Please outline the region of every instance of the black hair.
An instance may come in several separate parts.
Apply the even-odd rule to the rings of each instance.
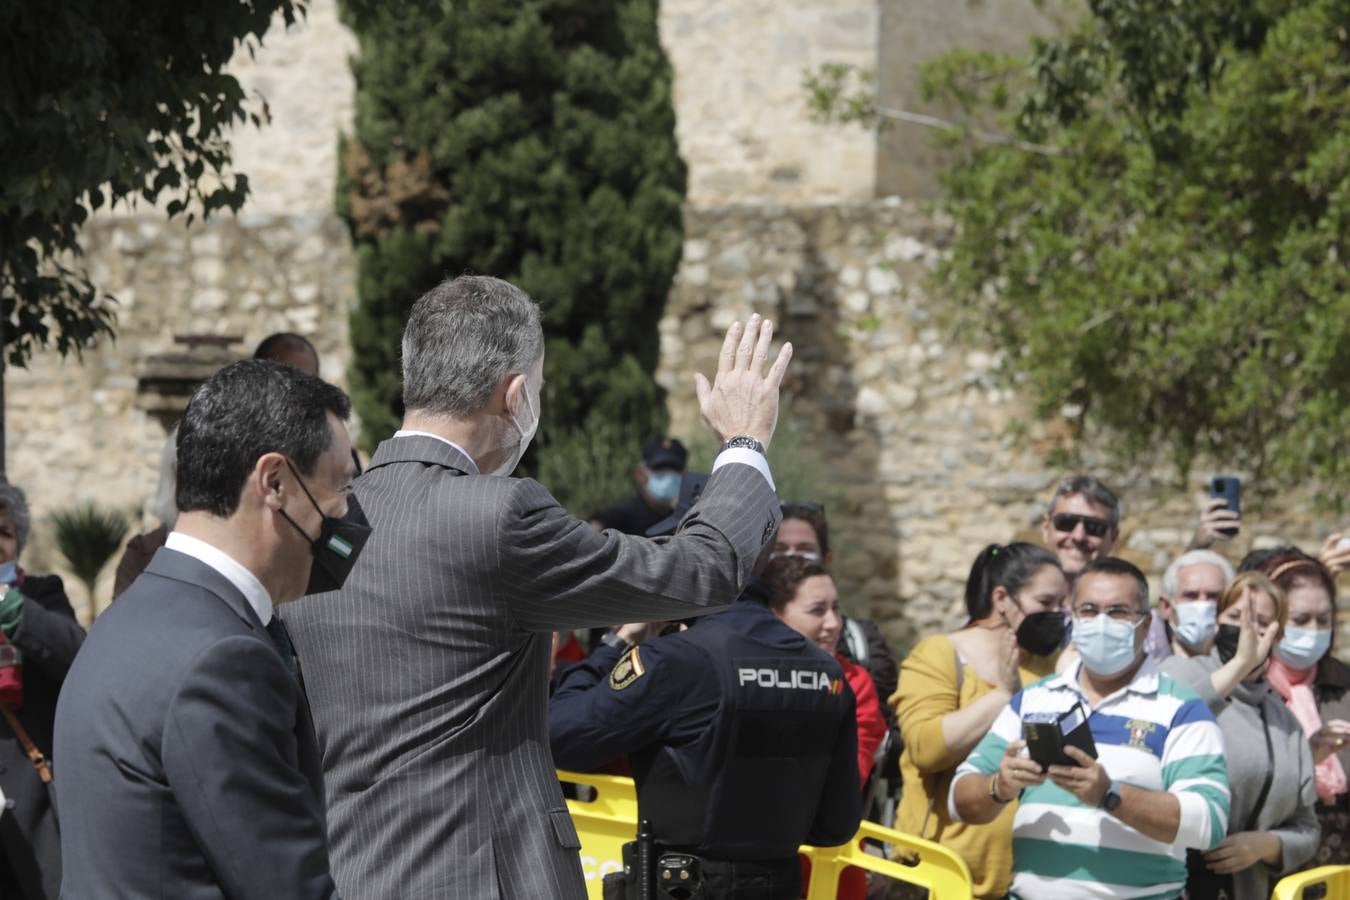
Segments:
[[[318,360],[317,350],[309,340],[301,335],[289,332],[280,332],[269,335],[260,342],[253,355],[254,359],[278,361],[278,357],[290,351],[307,350]]]
[[[829,555],[829,529],[823,505],[814,502],[796,501],[783,502],[781,508],[783,520],[794,519],[806,522],[813,528],[822,558]]]
[[[205,511],[225,519],[236,510],[244,485],[261,455],[273,452],[285,455],[301,474],[312,475],[320,456],[331,446],[333,435],[326,416],[330,412],[345,421],[350,414],[350,402],[344,391],[294,367],[266,360],[244,360],[223,368],[199,387],[192,397],[178,426],[176,504],[180,512]]]
[[[1150,607],[1148,583],[1146,577],[1140,569],[1126,560],[1115,557],[1103,557],[1090,562],[1079,571],[1074,583],[1075,598],[1078,587],[1088,575],[1103,574],[1131,578],[1135,581],[1138,608],[1142,611],[1148,611]]]
[[[978,554],[971,568],[965,587],[965,604],[970,622],[987,618],[993,611],[992,595],[996,587],[1001,587],[1015,598],[1032,578],[1046,566],[1061,567],[1058,559],[1053,553],[1039,545],[1023,542],[1016,542],[1005,545],[989,544]]]
[[[770,561],[761,576],[768,587],[768,606],[776,612],[780,612],[791,602],[802,582],[809,578],[823,575],[828,576],[829,572],[820,563],[793,556],[782,556]]]

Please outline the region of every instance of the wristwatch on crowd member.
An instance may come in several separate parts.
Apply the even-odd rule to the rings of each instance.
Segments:
[[[732,437],[726,440],[719,449],[719,453],[735,448],[743,448],[752,450],[762,455],[766,455],[766,449],[761,443],[752,437],[742,435]]]
[[[608,631],[601,636],[600,641],[603,644],[623,653],[627,651],[631,645],[628,641],[621,636],[615,631]]]
[[[1122,799],[1119,789],[1115,781],[1112,779],[1099,805],[1101,809],[1109,813],[1114,813],[1120,804]]]

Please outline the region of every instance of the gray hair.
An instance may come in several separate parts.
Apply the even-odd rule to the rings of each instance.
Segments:
[[[1179,574],[1182,569],[1197,565],[1211,565],[1217,567],[1223,575],[1226,584],[1235,579],[1235,572],[1231,563],[1222,555],[1206,549],[1195,549],[1182,554],[1167,567],[1162,578],[1161,595],[1171,600],[1175,600],[1179,587]]]
[[[421,297],[414,305],[402,337],[403,400],[405,408],[453,418],[462,418],[485,407],[503,376],[513,372],[527,372],[543,355],[543,335],[539,308],[525,292],[503,280],[486,276],[462,276],[442,283]]]
[[[7,515],[12,521],[16,532],[18,549],[20,553],[27,541],[31,525],[31,517],[24,492],[20,488],[0,479],[0,515]]]
[[[1119,501],[1114,493],[1099,479],[1094,476],[1085,474],[1078,474],[1067,477],[1058,486],[1047,508],[1047,516],[1053,515],[1056,503],[1062,497],[1080,495],[1090,502],[1105,507],[1108,511],[1109,526],[1113,529],[1118,527],[1120,519]]]

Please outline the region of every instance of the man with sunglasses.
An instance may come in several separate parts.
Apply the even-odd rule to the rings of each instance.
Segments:
[[[1110,556],[1119,532],[1119,503],[1113,492],[1099,479],[1091,475],[1079,474],[1067,478],[1059,484],[1041,523],[1043,543],[1056,554],[1065,573],[1071,580],[1089,563],[1097,559]]]
[[[1186,848],[1209,849],[1226,835],[1230,795],[1221,731],[1206,704],[1190,688],[1162,673],[1144,651],[1149,618],[1148,585],[1142,572],[1125,560],[1108,557],[1084,565],[1072,591],[1073,637],[1080,656],[1066,671],[1031,685],[1015,695],[954,777],[950,797],[953,813],[968,824],[991,823],[1010,801],[1019,800],[1013,823],[1013,897],[1076,900],[1130,896],[1181,898],[1186,884]],[[1061,752],[1073,762],[1031,759],[1023,738],[1027,722],[1050,723],[1068,734],[1078,733],[1085,718],[1095,756],[1064,738]]]

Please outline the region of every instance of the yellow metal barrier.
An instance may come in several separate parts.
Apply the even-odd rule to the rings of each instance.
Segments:
[[[929,888],[931,900],[972,900],[972,879],[964,860],[945,847],[869,822],[863,822],[853,841],[838,847],[820,848],[804,846],[799,851],[811,861],[811,875],[806,894],[807,900],[833,900],[841,871],[852,865],[896,880]],[[606,873],[622,870],[621,846],[635,837],[637,813],[637,799],[632,779],[614,776],[582,774],[558,770],[560,781],[589,787],[595,795],[591,800],[567,800],[568,806],[582,842],[581,858],[589,900],[601,900],[601,880]],[[866,837],[888,845],[892,856],[898,854],[915,861],[912,865],[874,856],[862,850],[858,843]]]
[[[1303,900],[1305,890],[1310,887],[1326,886],[1326,893],[1322,895],[1328,900],[1350,900],[1350,866],[1341,865],[1319,867],[1290,875],[1277,882],[1272,896],[1273,900]]]

